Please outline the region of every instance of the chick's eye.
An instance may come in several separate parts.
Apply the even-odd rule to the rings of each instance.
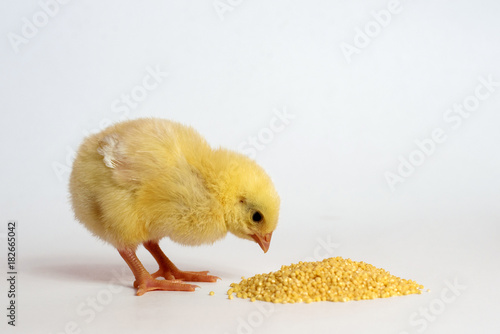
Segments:
[[[252,219],[255,222],[261,222],[263,218],[262,214],[259,212],[257,211],[253,214]]]

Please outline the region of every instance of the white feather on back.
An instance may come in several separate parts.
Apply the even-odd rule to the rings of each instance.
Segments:
[[[120,149],[120,144],[117,135],[113,133],[104,137],[99,143],[99,147],[96,151],[103,156],[103,160],[105,165],[110,168],[115,168],[123,160],[124,156]]]

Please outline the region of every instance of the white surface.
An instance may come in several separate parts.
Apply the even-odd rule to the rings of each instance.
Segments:
[[[8,33],[21,34],[24,16],[30,19],[41,10],[37,1],[0,3],[0,88],[3,110],[1,117],[1,233],[5,233],[7,219],[19,220],[19,245],[18,326],[11,329],[2,313],[1,333],[69,333],[73,323],[79,333],[277,333],[301,333],[312,330],[316,333],[497,333],[498,304],[500,195],[500,130],[500,87],[496,87],[461,124],[442,118],[453,104],[470,101],[482,77],[500,81],[499,2],[485,1],[475,5],[469,1],[402,1],[388,24],[348,62],[341,50],[342,42],[352,44],[357,31],[375,23],[371,12],[388,9],[388,2],[266,1],[238,1],[220,20],[211,1],[116,1],[60,5],[59,11],[16,53],[9,42]],[[281,219],[269,252],[264,255],[256,244],[230,237],[210,247],[184,248],[164,239],[161,246],[180,268],[195,270],[209,270],[223,279],[215,284],[204,283],[195,293],[157,292],[135,297],[130,271],[114,249],[96,240],[74,220],[68,203],[67,184],[72,155],[87,132],[98,128],[102,122],[119,120],[125,114],[113,107],[122,94],[130,94],[155,67],[168,74],[127,116],[131,118],[150,116],[169,118],[194,126],[213,144],[248,152],[250,136],[264,135],[276,115],[273,110],[286,110],[294,116],[254,157],[271,175],[282,198]],[[432,292],[412,296],[363,302],[274,305],[224,298],[229,284],[247,276],[278,269],[283,264],[338,255],[373,264],[399,276],[416,280]],[[429,138],[436,127],[442,129],[447,139],[392,192],[383,174],[397,171],[399,155],[406,159],[418,149],[414,141]],[[148,268],[155,271],[154,260],[142,248],[138,254]],[[1,310],[6,308],[6,280],[0,279]],[[89,310],[92,297],[105,302],[93,316]],[[5,237],[1,245],[2,272],[6,272]],[[446,282],[463,286],[453,294]],[[113,281],[115,272],[124,274],[124,282]],[[322,244],[334,244],[327,251]]]

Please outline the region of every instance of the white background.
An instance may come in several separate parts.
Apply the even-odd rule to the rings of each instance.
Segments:
[[[7,280],[0,278],[1,332],[23,333],[207,333],[327,333],[493,333],[498,331],[499,292],[500,112],[500,3],[496,1],[402,1],[393,8],[388,1],[219,1],[231,9],[218,14],[213,1],[114,1],[96,2],[72,1],[52,8],[53,14],[46,23],[38,1],[2,1],[0,6],[1,186],[1,271],[6,273],[6,226],[9,219],[18,220],[18,245],[17,328],[6,326]],[[210,247],[186,248],[164,239],[163,249],[182,270],[209,270],[223,279],[216,284],[204,283],[195,293],[153,292],[137,298],[131,284],[134,278],[115,249],[93,238],[73,217],[68,200],[67,183],[73,154],[86,133],[95,131],[108,122],[147,116],[163,117],[194,126],[213,145],[249,152],[251,137],[261,138],[255,158],[272,176],[282,200],[280,219],[269,253],[264,254],[256,244],[230,236]],[[337,255],[371,263],[398,276],[416,280],[432,292],[404,297],[358,302],[281,305],[227,299],[224,294],[231,282],[301,260],[320,259]],[[140,94],[143,79],[155,68],[169,74],[125,115],[121,94]],[[425,140],[439,127],[447,138],[424,156],[415,142]],[[398,173],[401,158],[419,163],[390,189],[385,173]],[[276,110],[293,115],[269,136]],[[465,102],[471,111],[466,119],[446,111]],[[153,258],[142,249],[137,253],[149,270],[157,270]],[[38,32],[26,28],[36,17]],[[481,78],[495,82],[488,92]],[[357,53],[345,55],[348,43]]]

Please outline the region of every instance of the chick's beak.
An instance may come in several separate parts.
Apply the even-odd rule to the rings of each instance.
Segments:
[[[272,232],[262,235],[257,233],[250,236],[257,242],[264,252],[265,253],[267,252],[269,248],[272,235]]]

